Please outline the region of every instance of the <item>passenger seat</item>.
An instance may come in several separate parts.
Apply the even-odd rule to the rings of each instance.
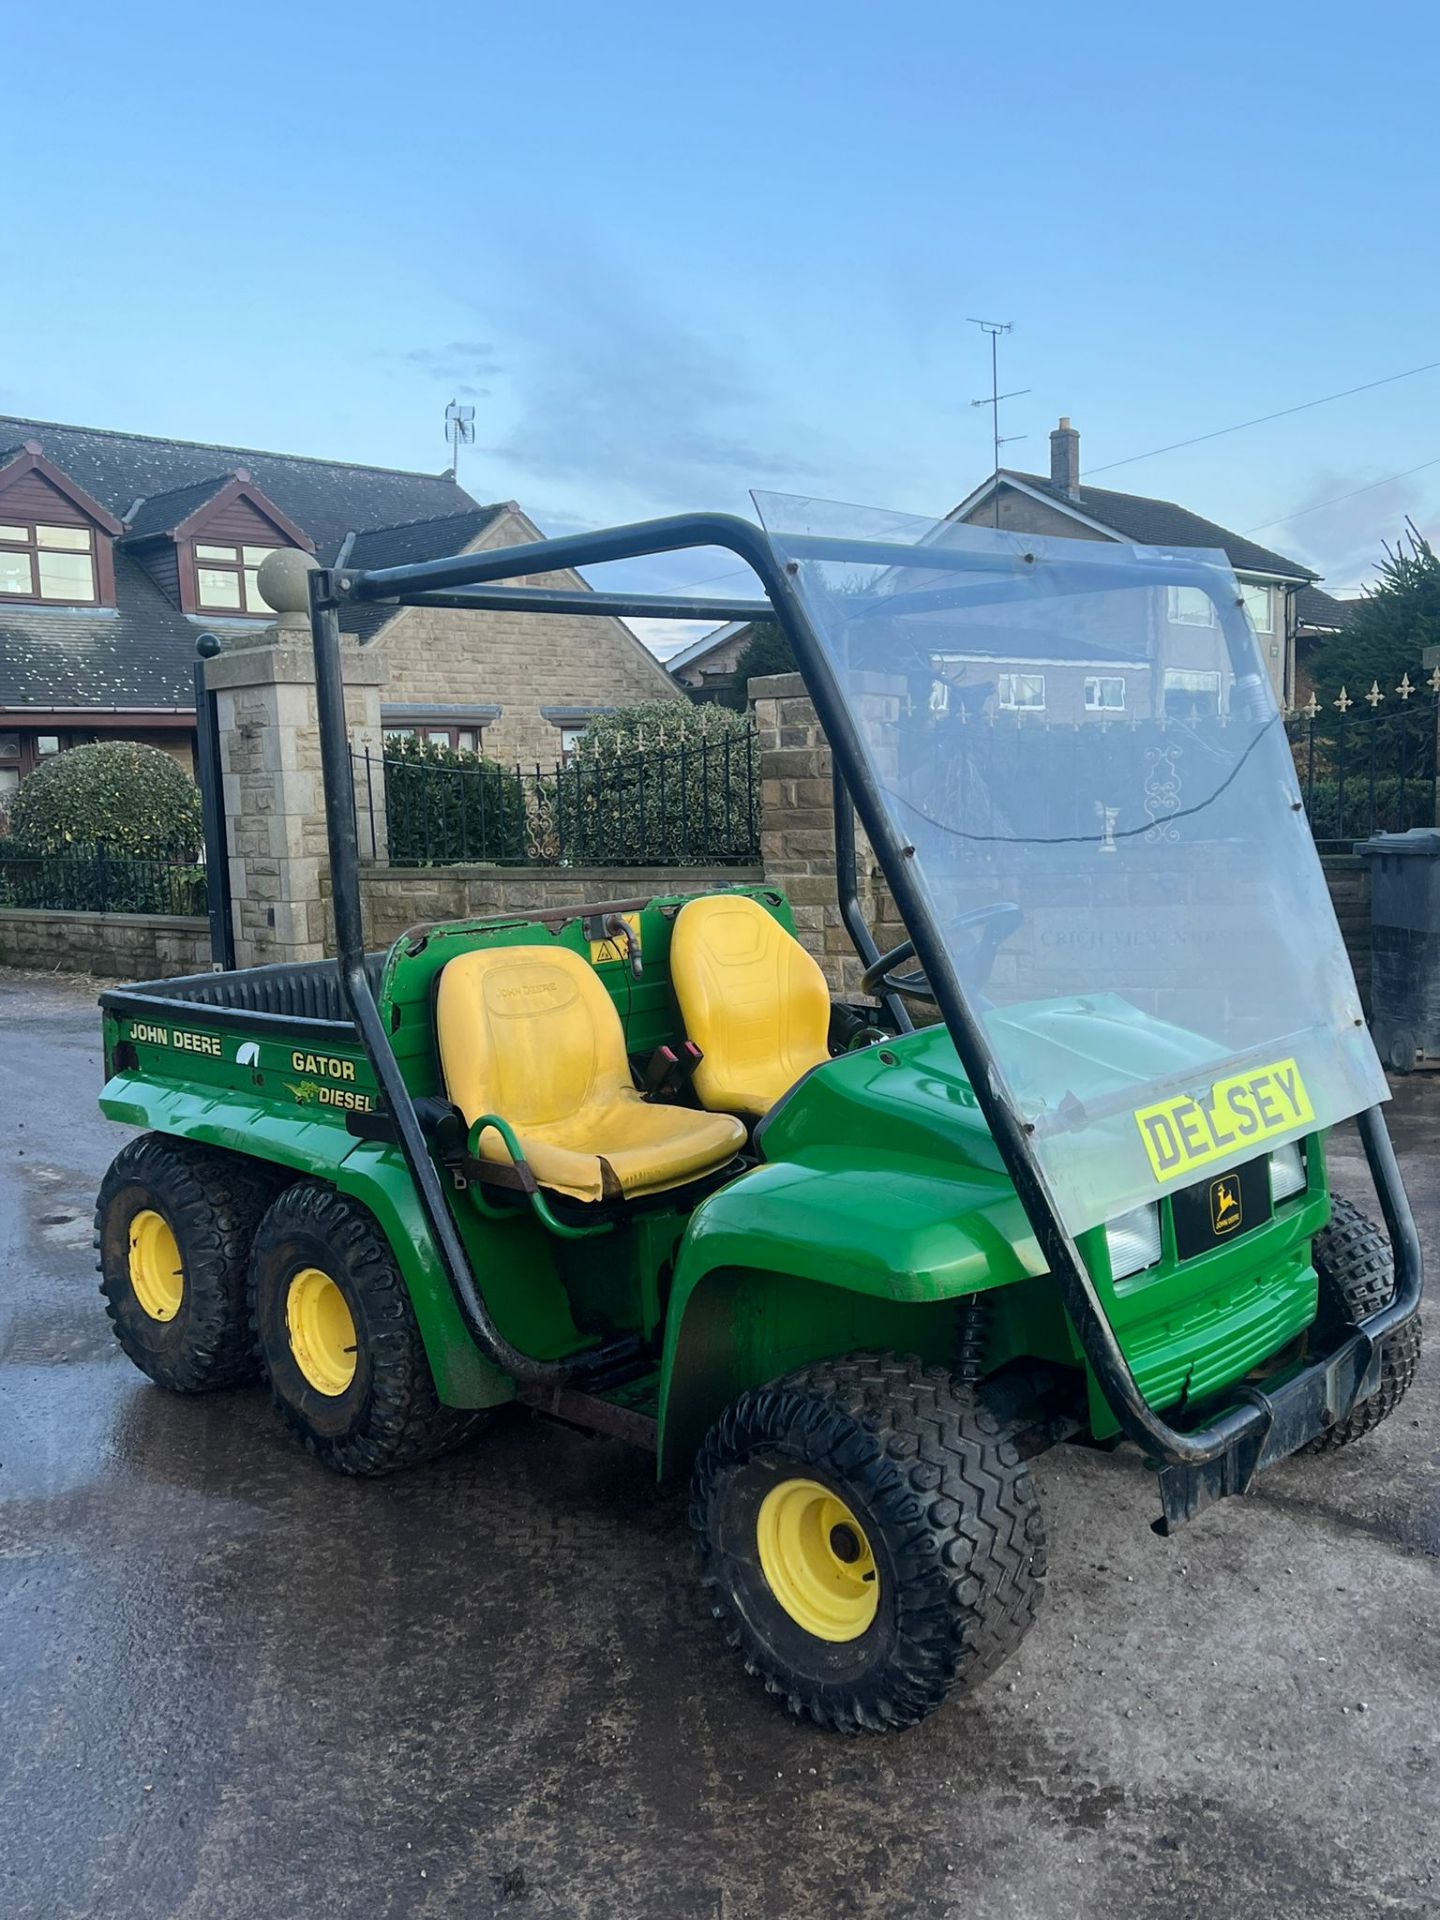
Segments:
[[[684,905],[674,923],[670,952],[670,973],[687,1034],[704,1053],[692,1083],[704,1108],[758,1119],[808,1070],[829,1058],[828,1037],[831,1009],[827,984],[817,963],[762,905],[748,896],[735,894],[698,898]]]

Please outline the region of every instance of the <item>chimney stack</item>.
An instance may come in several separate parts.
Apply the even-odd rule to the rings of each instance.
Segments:
[[[1079,432],[1071,426],[1069,417],[1061,417],[1057,427],[1050,435],[1051,463],[1051,484],[1073,500],[1080,500]]]

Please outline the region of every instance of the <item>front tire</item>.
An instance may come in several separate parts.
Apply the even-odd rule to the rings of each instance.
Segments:
[[[322,1464],[339,1473],[380,1476],[433,1459],[461,1443],[479,1416],[440,1403],[403,1276],[372,1214],[328,1187],[306,1182],[287,1190],[266,1213],[255,1238],[251,1264],[252,1311],[255,1336],[276,1405],[287,1424]]]
[[[737,1399],[712,1428],[698,1456],[691,1494],[691,1515],[713,1611],[750,1671],[795,1714],[840,1731],[880,1731],[914,1725],[940,1705],[953,1687],[977,1683],[1011,1655],[1028,1631],[1043,1593],[1046,1554],[1043,1523],[1031,1477],[1007,1428],[940,1369],[889,1354],[861,1354],[808,1367]]]
[[[249,1333],[247,1306],[247,1269],[251,1240],[275,1189],[271,1169],[237,1154],[205,1148],[158,1133],[130,1141],[112,1162],[98,1193],[95,1222],[100,1288],[119,1343],[133,1363],[159,1385],[173,1392],[196,1393],[230,1386],[254,1377],[258,1370]]]
[[[1337,1344],[1349,1325],[1389,1304],[1394,1292],[1393,1254],[1385,1233],[1348,1199],[1334,1199],[1330,1224],[1315,1238],[1312,1256],[1319,1280],[1319,1304],[1312,1334],[1323,1344]],[[1310,1454],[1330,1454],[1371,1432],[1395,1410],[1415,1377],[1421,1349],[1421,1325],[1418,1315],[1382,1342],[1380,1385],[1346,1417],[1301,1449]]]

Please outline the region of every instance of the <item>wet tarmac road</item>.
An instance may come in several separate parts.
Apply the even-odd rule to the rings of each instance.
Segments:
[[[907,1736],[850,1742],[792,1726],[731,1663],[692,1587],[681,1499],[622,1448],[514,1415],[460,1456],[395,1481],[361,1485],[326,1476],[287,1440],[257,1389],[182,1402],[151,1388],[114,1349],[95,1289],[89,1231],[93,1189],[122,1136],[97,1118],[98,1022],[84,988],[0,979],[0,1915],[6,1920],[538,1916],[583,1920],[763,1920],[787,1915],[1178,1920],[1227,1908],[1265,1920],[1440,1915],[1440,1401],[1433,1358],[1394,1422],[1337,1460],[1284,1463],[1251,1499],[1218,1507],[1168,1544],[1150,1535],[1156,1494],[1133,1458],[1059,1451],[1039,1467],[1054,1551],[1050,1602],[1016,1665]],[[1404,1082],[1392,1118],[1434,1273],[1440,1271],[1440,1084]],[[1337,1141],[1338,1184],[1365,1198],[1363,1163],[1352,1138]]]

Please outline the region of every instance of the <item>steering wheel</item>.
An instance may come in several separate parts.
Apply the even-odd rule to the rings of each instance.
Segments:
[[[968,987],[979,988],[988,978],[999,948],[1023,920],[1023,910],[1014,902],[997,902],[963,912],[951,923],[952,931],[970,928],[983,929],[969,956],[959,965]],[[915,957],[914,941],[908,939],[880,956],[863,974],[860,985],[863,994],[895,993],[933,1000],[935,995],[922,969],[903,975],[892,971],[905,960]]]

